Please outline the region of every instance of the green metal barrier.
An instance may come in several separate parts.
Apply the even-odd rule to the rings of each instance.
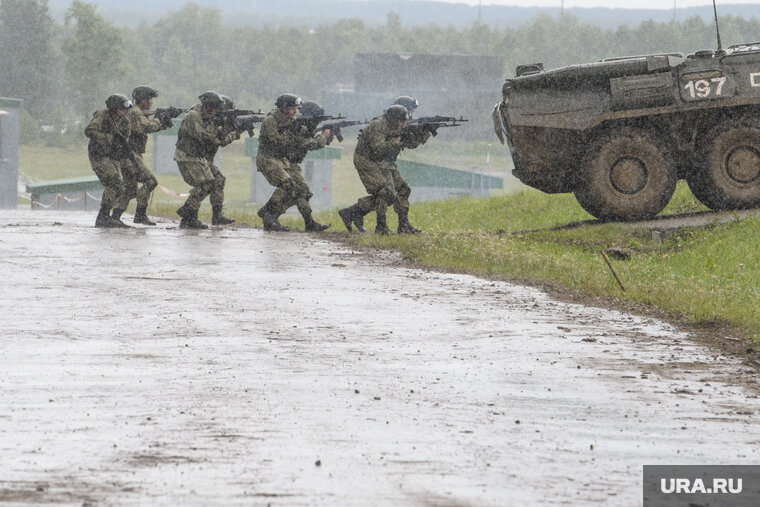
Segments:
[[[26,189],[31,195],[31,209],[46,209],[50,208],[61,209],[94,209],[98,207],[104,188],[97,177],[97,175],[83,177],[55,180],[43,182],[26,184]]]

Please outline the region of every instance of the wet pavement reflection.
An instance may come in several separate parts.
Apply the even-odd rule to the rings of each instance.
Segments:
[[[696,345],[686,333],[655,319],[555,301],[539,290],[465,276],[404,268],[393,254],[361,252],[305,234],[272,234],[246,227],[184,232],[168,220],[151,229],[95,230],[93,213],[0,211],[0,315],[0,502],[207,505],[640,505],[642,464],[752,464],[758,461],[755,413],[760,409],[755,373],[736,360]]]

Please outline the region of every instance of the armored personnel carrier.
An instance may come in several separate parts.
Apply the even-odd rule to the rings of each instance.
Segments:
[[[680,53],[657,54],[607,59],[599,62],[547,70],[540,64],[518,65],[515,77],[506,80],[502,90],[503,100],[495,106],[493,113],[495,131],[502,143],[507,142],[514,161],[514,175],[526,184],[548,193],[573,192],[581,205],[593,216],[606,220],[635,220],[653,217],[667,205],[679,179],[685,179],[693,193],[704,205],[715,210],[760,207],[760,43],[732,45],[725,50],[703,50],[685,57]]]

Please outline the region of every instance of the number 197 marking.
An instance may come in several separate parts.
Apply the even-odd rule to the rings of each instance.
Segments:
[[[717,84],[714,94],[716,96],[722,96],[722,88],[727,78],[725,77],[716,77],[709,80],[704,79],[695,81],[693,80],[688,81],[684,88],[689,91],[690,97],[693,99],[709,97],[713,91],[713,84]]]

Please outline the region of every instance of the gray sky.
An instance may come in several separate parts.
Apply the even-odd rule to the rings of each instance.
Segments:
[[[564,0],[564,8],[581,7],[638,8],[673,9],[674,5],[674,0]],[[527,6],[560,7],[562,0],[482,0],[482,5],[504,5]],[[708,5],[712,5],[711,0],[675,0],[676,7],[688,7]],[[726,4],[730,3],[735,4],[760,4],[760,0],[740,0],[732,1],[718,0],[717,4],[719,12],[721,3]],[[462,3],[470,5],[478,5],[480,0],[441,0],[453,3]]]

